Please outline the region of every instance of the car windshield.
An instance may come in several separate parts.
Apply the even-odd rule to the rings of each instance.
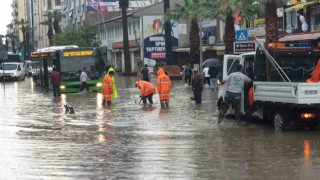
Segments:
[[[17,68],[17,64],[1,64],[0,69],[3,70],[16,70]]]

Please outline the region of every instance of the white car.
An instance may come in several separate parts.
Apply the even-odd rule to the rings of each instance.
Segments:
[[[5,63],[2,63],[0,66],[0,79],[3,80],[15,80],[17,81],[26,79],[25,78],[25,70],[24,63],[14,62],[9,62]]]

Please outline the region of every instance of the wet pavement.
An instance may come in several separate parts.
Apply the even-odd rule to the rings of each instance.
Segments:
[[[33,85],[30,77],[18,82],[10,82],[0,83],[0,154],[1,158],[0,173],[0,179],[174,179],[319,179],[320,161],[320,131],[301,130],[292,132],[275,132],[273,128],[266,123],[260,123],[252,121],[237,125],[232,118],[224,120],[220,127],[216,125],[217,113],[215,104],[217,93],[206,88],[203,93],[203,104],[197,106],[189,99],[192,95],[191,88],[184,86],[183,81],[173,81],[173,87],[169,109],[161,109],[157,94],[154,98],[155,103],[151,105],[146,105],[139,104],[139,91],[134,86],[135,77],[116,77],[116,82],[120,98],[113,101],[112,107],[101,107],[102,97],[101,93],[87,92],[62,95],[61,100],[52,98],[52,92]],[[70,114],[65,111],[64,104],[72,105],[76,114]]]

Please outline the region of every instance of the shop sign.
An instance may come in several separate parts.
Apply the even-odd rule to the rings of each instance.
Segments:
[[[261,26],[262,27],[256,27],[252,29],[249,29],[248,32],[249,37],[260,36],[264,36],[266,33],[265,27]]]
[[[247,42],[234,42],[234,54],[238,54],[242,53],[255,51],[256,47],[255,42],[253,41],[249,41]]]

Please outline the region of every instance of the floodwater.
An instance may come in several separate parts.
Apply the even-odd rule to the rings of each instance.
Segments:
[[[251,121],[237,125],[232,118],[224,120],[221,125],[217,127],[216,93],[207,88],[203,91],[203,104],[197,106],[189,99],[192,95],[190,87],[185,87],[183,81],[173,81],[173,87],[169,109],[161,109],[157,94],[154,98],[155,103],[151,105],[146,105],[139,104],[139,91],[134,86],[135,77],[116,77],[120,98],[113,101],[112,107],[101,107],[102,97],[101,93],[87,92],[63,95],[60,100],[53,98],[51,91],[45,90],[32,84],[31,78],[18,82],[12,82],[0,83],[0,179],[140,179],[291,179],[319,179],[320,171],[320,134],[318,130],[302,130],[290,132],[277,132],[266,123]],[[74,108],[75,114],[67,113],[64,108],[64,104],[69,104]]]

